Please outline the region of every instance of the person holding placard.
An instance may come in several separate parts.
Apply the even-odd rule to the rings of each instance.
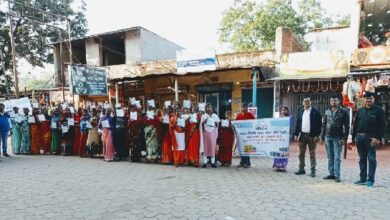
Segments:
[[[20,125],[23,119],[23,114],[19,112],[19,108],[15,106],[13,109],[13,115],[11,116],[12,132],[12,145],[13,153],[16,154],[20,154],[21,136],[21,129]]]
[[[199,154],[200,138],[199,125],[200,119],[201,117],[196,108],[192,108],[192,111],[190,115],[188,121],[189,119],[188,125],[186,131],[187,154],[187,160],[188,164],[192,165],[195,167],[199,167]]]
[[[81,139],[80,126],[81,118],[83,114],[82,108],[78,108],[78,110],[76,114],[75,113],[73,118],[74,122],[74,141],[72,150],[72,154],[78,156],[80,156],[80,137]],[[71,110],[75,108],[73,107],[70,108],[71,112],[75,110]]]
[[[114,140],[115,154],[115,160],[124,160],[128,155],[128,150],[126,150],[126,144],[125,139],[126,133],[125,135],[126,125],[128,120],[126,116],[124,111],[119,104],[119,105],[115,106],[117,107],[113,118],[113,121],[115,129],[113,133]]]
[[[136,102],[131,105],[129,123],[128,121],[129,133],[129,149],[131,157],[131,161],[134,162],[140,162],[141,160],[141,153],[144,144],[142,135],[143,133],[143,122],[140,110],[143,108],[141,107],[142,108],[137,107],[137,106]]]
[[[169,130],[169,122],[172,115],[173,110],[169,103],[164,109],[164,112],[162,118],[160,119],[162,122],[162,135],[161,152],[162,156],[161,161],[164,164],[171,164],[172,162],[173,157],[172,150],[172,141]]]
[[[114,129],[113,118],[111,117],[112,109],[107,107],[106,111],[106,115],[102,118],[101,122],[102,130],[102,137],[103,153],[104,161],[110,162],[109,161],[114,161],[114,151],[115,153],[112,136],[112,132]]]
[[[55,108],[54,111],[50,112],[52,113],[51,124],[51,131],[52,135],[51,142],[51,153],[54,154],[60,154],[60,147],[61,137],[60,122],[61,116],[59,108]]]
[[[39,119],[40,123],[39,128],[41,135],[41,150],[45,153],[47,154],[51,152],[51,128],[51,118],[48,114],[48,110],[46,108],[42,108],[42,109]]]
[[[232,162],[232,152],[234,141],[234,135],[233,128],[231,122],[232,116],[231,111],[226,111],[225,116],[226,119],[221,121],[219,128],[218,141],[217,141],[219,146],[218,153],[218,160],[221,162],[222,166],[230,166]]]
[[[242,103],[241,109],[241,113],[238,114],[236,118],[236,120],[248,120],[255,119],[254,115],[248,111],[248,104],[246,103]],[[241,167],[248,168],[251,166],[250,157],[248,156],[241,156],[240,165],[237,167]]]
[[[21,123],[21,134],[22,138],[21,141],[20,154],[22,154],[26,155],[30,153],[31,142],[30,141],[30,129],[28,121],[29,117],[29,110],[28,108],[24,108],[23,110],[24,114],[24,117]]]
[[[207,168],[208,158],[212,159],[211,160],[212,167],[214,168],[218,167],[216,165],[215,157],[216,151],[216,143],[218,136],[218,126],[220,122],[220,120],[217,114],[213,113],[213,109],[211,104],[207,103],[205,107],[206,107],[206,113],[202,115],[201,120],[201,140],[202,140],[201,144],[201,148],[203,148],[203,159],[204,159],[202,168]]]
[[[66,107],[64,112],[61,118],[61,128],[62,132],[61,145],[62,155],[67,156],[71,155],[72,153],[72,148],[74,140],[74,119],[69,107]]]
[[[86,126],[88,129],[88,133],[87,142],[86,144],[88,157],[96,157],[100,154],[101,150],[101,140],[98,132],[99,114],[95,107],[92,110],[92,114]]]
[[[82,112],[82,114],[80,118],[80,140],[79,155],[80,157],[84,157],[87,155],[86,146],[87,141],[88,137],[88,125],[90,118],[90,116],[87,109],[83,109]]]
[[[9,157],[8,153],[7,152],[7,141],[9,132],[11,128],[10,118],[9,114],[4,111],[5,109],[5,105],[2,103],[0,103],[0,144],[2,147],[2,152],[4,157]]]
[[[173,110],[176,112],[170,120],[170,130],[172,142],[173,156],[174,163],[175,167],[177,167],[183,165],[185,161],[185,148],[186,150],[185,141],[185,122],[184,118],[181,117],[181,113],[180,104],[177,104],[177,108]]]
[[[144,130],[146,149],[147,153],[146,157],[149,161],[153,160],[157,162],[158,149],[161,132],[161,123],[158,118],[155,114],[154,109],[155,108],[154,101],[149,100],[148,102],[149,106],[149,110],[147,112],[144,123],[145,125]]]
[[[33,112],[32,116],[30,116],[29,121],[31,140],[31,147],[30,154],[35,155],[39,154],[40,152],[41,144],[41,140],[40,123],[38,115],[39,115],[39,109],[37,108],[33,108]]]
[[[276,157],[274,158],[273,167],[274,168],[276,168],[276,171],[279,172],[285,172],[287,171],[288,157],[288,152],[284,152],[286,153],[280,157],[276,158]],[[280,117],[289,117],[290,119],[290,128],[292,127],[293,119],[291,115],[290,117],[290,113],[288,107],[282,107],[280,111]]]

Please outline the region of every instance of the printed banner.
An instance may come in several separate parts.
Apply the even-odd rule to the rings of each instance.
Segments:
[[[24,98],[9,100],[3,102],[3,103],[5,106],[5,112],[8,112],[13,111],[13,107],[17,107],[19,108],[19,112],[23,112],[24,107],[29,109],[29,113],[31,116],[32,112],[32,107],[30,101],[27,97],[24,97]]]
[[[279,157],[288,157],[288,150],[290,138],[290,118],[276,118],[262,119],[252,120],[232,121],[236,136],[237,140],[237,149],[241,156],[255,156],[260,157],[260,156],[281,158]]]
[[[73,94],[82,95],[107,95],[107,70],[103,68],[94,67],[90,67],[78,65],[69,66],[71,70],[70,73],[70,80],[71,90]]]
[[[214,52],[212,51],[199,51],[179,50],[181,51],[177,51],[176,55],[177,65],[177,71],[178,73],[199,72],[207,71],[216,70],[216,57]]]

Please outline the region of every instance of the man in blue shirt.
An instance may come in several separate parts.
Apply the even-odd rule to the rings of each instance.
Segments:
[[[3,156],[5,157],[9,157],[9,155],[7,153],[7,141],[9,132],[11,127],[8,113],[4,112],[5,107],[3,103],[0,103],[0,145],[2,146]]]

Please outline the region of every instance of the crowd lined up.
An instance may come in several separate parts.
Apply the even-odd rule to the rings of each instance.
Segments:
[[[123,108],[118,104],[113,108],[108,105],[75,109],[72,105],[64,104],[47,108],[33,108],[31,115],[28,108],[24,108],[21,113],[17,106],[10,112],[4,112],[4,105],[0,103],[0,135],[3,152],[3,156],[7,156],[7,139],[9,130],[12,130],[12,149],[14,154],[47,154],[78,155],[82,157],[102,157],[106,161],[125,160],[129,158],[133,162],[160,162],[164,164],[173,164],[177,166],[188,165],[206,168],[210,161],[212,167],[217,167],[217,160],[224,166],[230,166],[232,162],[232,157],[235,139],[234,130],[231,122],[233,118],[231,112],[227,111],[223,120],[214,112],[211,104],[201,103],[195,107],[187,99],[183,104],[183,109],[178,102],[165,102],[165,108],[156,110],[154,100],[149,100],[144,112],[139,100],[132,98],[129,108]],[[347,110],[341,106],[339,98],[335,96],[330,99],[330,107],[322,114],[316,108],[312,107],[310,98],[304,98],[303,103],[303,108],[297,113],[295,127],[293,134],[299,145],[299,169],[295,174],[300,175],[305,174],[305,155],[308,147],[310,156],[310,176],[316,177],[316,148],[318,140],[324,141],[327,153],[329,174],[323,179],[341,181],[341,155],[342,147],[350,137],[351,144],[356,144],[359,155],[360,178],[354,183],[360,185],[374,186],[377,161],[376,160],[376,149],[384,136],[385,124],[384,110],[374,103],[375,93],[366,91],[363,107],[358,110],[353,121],[352,133],[350,130],[350,116]],[[233,120],[248,120],[256,118],[248,110],[248,105],[243,104],[241,111]],[[281,171],[286,171],[288,157],[274,158],[273,167]],[[240,167],[251,167],[250,157],[241,155]],[[290,117],[288,108],[282,107],[280,117]]]
[[[136,162],[144,161],[157,163],[172,164],[176,166],[187,165],[207,167],[209,161],[212,167],[216,167],[216,156],[223,167],[231,165],[235,137],[231,123],[232,115],[230,111],[226,112],[225,119],[221,119],[213,110],[211,104],[201,103],[196,107],[190,104],[186,107],[182,107],[178,102],[166,102],[164,110],[156,109],[153,100],[149,100],[145,112],[139,102],[133,98],[129,108],[122,108],[119,104],[113,108],[108,105],[81,107],[76,110],[71,104],[62,104],[48,108],[33,108],[31,115],[28,108],[20,110],[17,106],[9,113],[10,125],[12,132],[12,149],[14,154],[33,154],[77,155],[81,157],[91,157],[102,158],[106,161],[130,160]],[[248,110],[247,105],[243,105],[242,112],[236,116],[235,120],[254,119],[253,115]],[[243,157],[241,166],[250,167],[250,157]]]

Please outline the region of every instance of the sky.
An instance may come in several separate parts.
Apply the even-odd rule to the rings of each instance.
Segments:
[[[233,5],[234,0],[136,0],[111,0],[107,1],[95,0],[86,0],[87,8],[86,14],[90,31],[89,34],[93,34],[136,26],[142,26],[188,49],[213,49],[219,52],[227,51],[226,45],[220,45],[218,41],[218,28],[223,12]],[[321,4],[330,14],[348,13],[353,0],[322,0]],[[293,0],[293,4],[298,1]]]
[[[231,51],[226,44],[222,46],[218,41],[218,28],[224,11],[228,9],[233,4],[234,0],[85,0],[86,4],[86,14],[89,30],[88,34],[94,34],[137,26],[141,26],[165,38],[182,46],[187,49],[199,50],[212,49],[218,53],[222,53]],[[25,62],[21,61],[18,66],[18,70],[22,78],[26,80],[34,78],[39,78],[44,75],[53,74],[54,70],[53,65],[46,65],[45,68],[33,68]],[[350,9],[350,5],[354,0],[321,0],[322,6],[331,14],[348,14]],[[297,2],[297,0],[293,0],[293,4]],[[258,1],[266,1],[264,0],[255,0]]]

